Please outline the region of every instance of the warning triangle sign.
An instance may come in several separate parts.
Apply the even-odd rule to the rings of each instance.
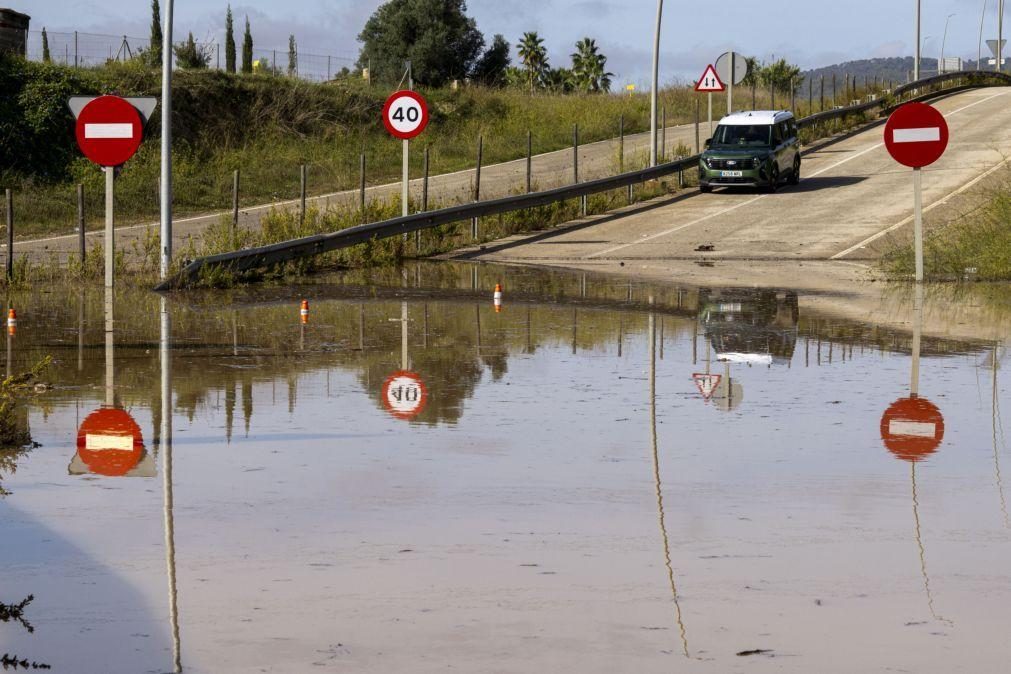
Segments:
[[[695,91],[700,92],[721,92],[725,90],[725,86],[719,77],[714,66],[709,64],[695,86]]]
[[[706,401],[711,399],[722,378],[720,374],[709,374],[695,373],[692,377],[698,389]]]

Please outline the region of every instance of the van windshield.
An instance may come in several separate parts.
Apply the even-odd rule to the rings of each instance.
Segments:
[[[738,147],[743,146],[750,147],[763,146],[767,147],[771,145],[772,125],[719,125],[713,138],[711,146],[716,147]]]

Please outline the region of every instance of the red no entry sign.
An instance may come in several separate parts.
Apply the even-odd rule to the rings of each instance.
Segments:
[[[75,131],[78,145],[87,158],[103,167],[122,165],[134,155],[139,147],[143,137],[143,126],[140,114],[134,106],[124,99],[116,96],[101,96],[89,102],[81,111],[77,118]]]
[[[82,423],[78,431],[77,444],[78,455],[92,473],[108,476],[124,476],[139,464],[142,458],[144,449],[141,430],[129,413],[124,410],[115,408],[102,408],[89,415]]]
[[[900,459],[911,462],[919,462],[937,450],[944,437],[944,418],[938,407],[927,399],[919,397],[912,397],[898,400],[888,407],[880,421],[880,434],[887,449]]]
[[[391,414],[398,418],[408,420],[412,419],[422,412],[427,404],[428,393],[426,387],[418,374],[408,371],[399,371],[387,378],[382,387],[382,400],[384,405]]]
[[[892,157],[898,162],[908,167],[919,168],[932,164],[942,156],[948,144],[949,132],[947,124],[942,114],[931,106],[921,103],[915,102],[903,105],[893,112],[887,122],[884,133],[885,144]]]
[[[385,103],[383,110],[383,123],[390,134],[399,139],[406,140],[416,137],[423,132],[429,121],[429,115],[427,105],[423,97],[413,91],[407,90],[403,90],[392,93]]]

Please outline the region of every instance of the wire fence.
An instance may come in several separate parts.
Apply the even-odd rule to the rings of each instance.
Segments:
[[[141,58],[150,48],[150,39],[140,37],[77,32],[67,33],[46,31],[50,61],[69,66],[83,68],[97,67],[112,62],[124,62]],[[286,47],[282,49],[253,49],[253,72],[290,76],[309,81],[324,82],[340,77],[361,77],[362,73],[356,69],[356,58],[346,55],[310,54],[296,51],[292,60]],[[226,57],[222,44],[215,42],[196,42],[198,51],[204,55],[209,69],[220,70],[225,69]],[[28,31],[27,58],[33,61],[43,61],[42,31]],[[241,46],[237,45],[237,70],[241,65]],[[184,42],[176,42],[177,47]]]

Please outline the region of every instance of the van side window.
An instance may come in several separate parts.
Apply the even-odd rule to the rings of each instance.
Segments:
[[[776,123],[773,128],[773,145],[780,145],[783,141],[783,132],[782,123]]]

